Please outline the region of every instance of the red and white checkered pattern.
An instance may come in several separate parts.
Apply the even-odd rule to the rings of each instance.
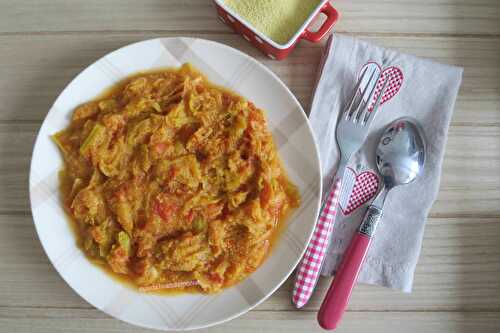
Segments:
[[[342,209],[344,215],[348,215],[354,211],[372,198],[377,192],[379,184],[378,177],[376,174],[371,171],[366,171],[359,174],[356,178],[356,182],[354,187],[350,195],[347,207],[344,209]]]
[[[381,76],[377,84],[373,98],[373,100],[369,108],[369,111],[372,111],[374,105],[380,93],[387,78],[389,81],[384,94],[381,100],[381,105],[388,101],[397,94],[401,87],[403,82],[403,72],[399,68],[391,66],[387,68],[382,71]]]
[[[336,180],[333,184],[329,192],[319,218],[311,240],[308,245],[304,256],[297,270],[292,299],[297,308],[300,308],[306,304],[312,294],[321,270],[321,265],[327,249],[330,236],[332,231],[337,210],[336,209],[340,193],[340,180]]]

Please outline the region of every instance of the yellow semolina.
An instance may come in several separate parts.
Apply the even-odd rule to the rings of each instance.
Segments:
[[[224,0],[225,4],[236,13],[247,21],[257,30],[261,32],[274,41],[279,44],[286,44],[300,28],[320,2],[319,0],[254,0],[250,1],[236,0]]]

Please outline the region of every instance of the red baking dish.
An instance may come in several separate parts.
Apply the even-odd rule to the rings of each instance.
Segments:
[[[289,41],[285,44],[281,44],[277,43],[257,30],[248,22],[225,5],[223,0],[214,0],[215,5],[220,19],[238,33],[272,59],[276,59],[280,60],[285,58],[293,49],[299,40],[304,39],[313,42],[318,42],[327,34],[328,34],[338,19],[339,15],[335,8],[330,4],[328,0],[322,0],[301,27]],[[317,31],[311,31],[307,29],[311,23],[320,13],[323,13],[326,17],[325,21]]]

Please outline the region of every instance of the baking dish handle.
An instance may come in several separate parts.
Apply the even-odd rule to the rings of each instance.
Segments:
[[[327,1],[326,4],[321,8],[320,12],[326,15],[326,20],[318,30],[314,32],[312,32],[307,29],[304,31],[303,38],[311,42],[318,42],[327,34],[328,34],[338,19],[339,15],[336,9]]]

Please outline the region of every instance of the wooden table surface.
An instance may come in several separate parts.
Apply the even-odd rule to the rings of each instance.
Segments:
[[[334,3],[343,16],[335,31],[351,35],[388,47],[465,68],[464,78],[451,125],[439,195],[428,220],[422,252],[415,276],[414,292],[408,295],[378,287],[360,285],[356,289],[339,332],[385,332],[500,332],[500,0],[399,0],[395,1],[339,0]],[[33,142],[43,119],[58,94],[75,75],[98,58],[117,48],[136,41],[161,36],[193,36],[225,43],[257,58],[284,80],[307,110],[322,46],[302,42],[287,60],[280,62],[268,60],[216,19],[213,6],[209,0],[88,0],[84,1],[54,0],[0,0],[0,332],[145,332],[114,319],[95,309],[72,291],[51,266],[39,243],[30,214],[28,194],[28,171]],[[321,331],[314,318],[329,281],[322,279],[314,297],[305,309],[297,311],[290,304],[291,280],[287,282],[268,300],[252,311],[211,331],[246,331],[281,332]]]

